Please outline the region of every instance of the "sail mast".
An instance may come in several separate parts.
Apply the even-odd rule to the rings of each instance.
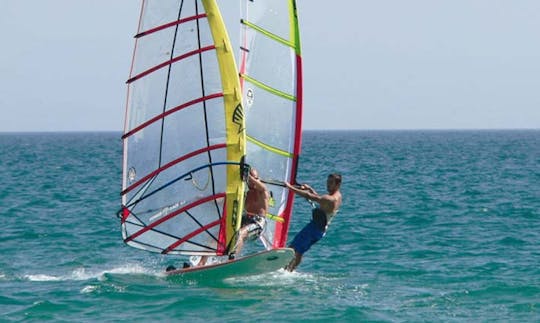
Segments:
[[[234,56],[230,40],[221,14],[215,0],[203,0],[203,3],[216,48],[217,57],[219,65],[224,96],[226,130],[227,156],[227,160],[241,162],[246,153],[245,134],[245,123],[242,102],[240,83]],[[225,218],[224,232],[219,232],[227,237],[235,237],[231,239],[225,239],[230,242],[226,249],[231,249],[234,244],[236,238],[234,233],[239,230],[241,222],[241,218],[244,202],[243,196],[244,190],[244,183],[242,179],[241,168],[236,165],[229,165],[227,168],[227,178],[226,199],[225,203],[226,209]],[[229,250],[217,250],[220,252],[225,252]]]

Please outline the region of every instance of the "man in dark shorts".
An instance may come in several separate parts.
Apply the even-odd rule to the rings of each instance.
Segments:
[[[337,174],[330,174],[327,179],[327,188],[328,194],[320,195],[309,185],[304,184],[299,187],[294,186],[289,183],[285,182],[286,186],[295,193],[313,202],[316,202],[320,205],[312,210],[312,219],[294,238],[290,245],[295,251],[295,256],[286,268],[288,270],[292,272],[300,263],[305,252],[325,235],[327,229],[330,222],[337,213],[342,202],[342,196],[340,191],[341,179],[341,175]]]
[[[269,204],[269,194],[265,185],[259,179],[257,170],[255,168],[251,168],[249,173],[248,184],[248,189],[245,202],[245,213],[242,219],[241,227],[234,252],[229,257],[230,259],[234,259],[236,255],[239,255],[246,239],[253,239],[260,236],[264,230],[266,223],[266,215]],[[202,256],[199,261],[195,266],[205,266],[209,256]],[[262,240],[266,247],[268,247],[267,243],[264,238]]]
[[[248,182],[248,190],[245,201],[245,214],[242,219],[242,226],[240,230],[234,254],[239,256],[246,239],[253,239],[260,236],[264,230],[266,223],[266,216],[269,205],[269,194],[265,184],[260,181],[257,170],[251,167]],[[262,239],[266,247],[268,247],[264,239]]]

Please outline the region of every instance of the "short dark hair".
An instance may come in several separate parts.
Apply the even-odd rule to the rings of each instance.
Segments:
[[[333,178],[335,180],[336,184],[340,185],[342,180],[342,176],[340,174],[336,173],[333,173],[329,175],[328,174],[328,178]]]

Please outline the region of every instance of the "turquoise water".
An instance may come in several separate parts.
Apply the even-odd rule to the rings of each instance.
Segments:
[[[298,179],[323,192],[327,173],[337,171],[343,174],[344,205],[325,237],[307,253],[296,273],[278,272],[266,275],[212,283],[167,280],[162,274],[164,267],[176,261],[125,246],[122,242],[117,217],[121,176],[121,142],[119,133],[0,134],[0,217],[2,221],[0,271],[0,320],[19,321],[190,321],[379,321],[383,322],[432,321],[538,322],[540,315],[540,131],[359,131],[355,132],[305,132]],[[297,198],[290,239],[309,219],[309,204]]]

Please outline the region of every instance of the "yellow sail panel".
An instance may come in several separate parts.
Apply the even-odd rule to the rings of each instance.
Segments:
[[[216,46],[217,57],[219,65],[224,95],[227,144],[227,159],[230,161],[240,161],[246,153],[245,132],[245,124],[239,77],[235,61],[234,54],[226,28],[220,12],[215,0],[202,0],[207,14],[210,27]],[[235,165],[227,166],[226,215],[225,234],[228,248],[233,248],[236,236],[235,232],[239,230],[240,227],[244,201],[243,199],[244,183],[242,179],[241,168]]]

